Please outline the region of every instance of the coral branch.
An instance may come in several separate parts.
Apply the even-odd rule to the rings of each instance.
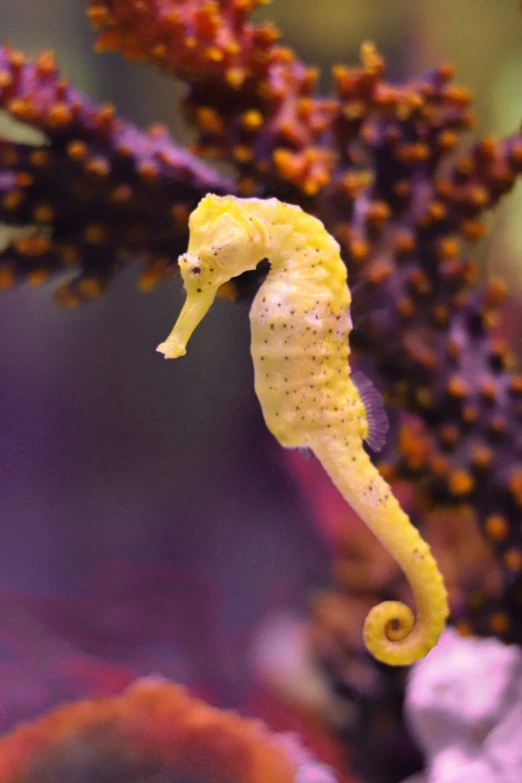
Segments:
[[[196,149],[200,154],[217,155],[233,161],[239,170],[239,187],[242,194],[247,195],[257,192],[269,182],[285,181],[312,197],[329,181],[335,164],[335,153],[330,148],[327,138],[337,110],[337,101],[314,97],[318,71],[298,61],[290,49],[275,44],[280,34],[272,24],[253,26],[246,18],[261,0],[232,0],[220,3],[206,0],[180,2],[90,0],[89,16],[95,28],[101,30],[97,45],[98,50],[118,50],[131,60],[143,60],[177,75],[188,82],[191,89],[185,104],[186,116],[200,131]]]
[[[0,49],[0,108],[7,109],[13,117],[43,132],[48,140],[48,146],[34,147],[0,140],[0,222],[14,227],[26,226],[31,228],[0,254],[0,287],[4,289],[19,279],[28,278],[31,285],[39,285],[53,271],[79,270],[79,275],[58,289],[57,302],[71,306],[99,295],[116,270],[129,259],[142,255],[147,265],[140,279],[140,287],[147,291],[170,272],[186,241],[188,213],[208,189],[229,192],[234,188],[233,183],[219,176],[174,143],[163,129],[156,128],[144,133],[116,117],[112,106],[94,106],[59,76],[52,53],[43,53],[33,65],[18,50]]]

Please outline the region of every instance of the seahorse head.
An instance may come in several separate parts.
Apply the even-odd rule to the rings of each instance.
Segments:
[[[187,296],[185,304],[170,336],[157,349],[169,359],[184,355],[189,338],[212,304],[218,289],[224,283],[245,271],[254,269],[262,258],[262,247],[266,246],[266,231],[262,222],[245,209],[242,201],[233,197],[223,197],[207,194],[191,214],[189,222],[190,238],[187,252],[179,258],[179,265]]]

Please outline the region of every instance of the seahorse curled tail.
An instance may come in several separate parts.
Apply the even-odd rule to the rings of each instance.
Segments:
[[[412,589],[417,608],[416,618],[409,607],[398,601],[385,601],[372,608],[365,621],[363,634],[366,647],[375,658],[390,665],[408,665],[423,657],[434,647],[444,627],[448,613],[447,597],[442,577],[430,549],[399,504],[388,485],[377,470],[364,450],[356,445],[332,435],[310,445],[329,476],[349,504],[361,517],[397,562],[406,575]]]

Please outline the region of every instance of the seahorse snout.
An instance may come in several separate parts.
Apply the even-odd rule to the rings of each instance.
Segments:
[[[176,323],[172,331],[166,340],[157,347],[157,350],[165,355],[165,358],[177,358],[186,354],[186,346],[192,334],[211,306],[214,300],[216,292],[215,288],[208,288],[205,291],[198,289],[193,293],[188,293],[186,300]]]

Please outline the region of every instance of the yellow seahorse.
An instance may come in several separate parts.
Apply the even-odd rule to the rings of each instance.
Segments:
[[[268,428],[283,447],[306,447],[315,454],[338,489],[398,562],[409,580],[417,605],[416,621],[411,610],[400,602],[386,601],[373,608],[366,619],[363,632],[366,647],[378,659],[390,665],[407,665],[424,656],[435,645],[443,629],[448,612],[447,598],[441,574],[428,546],[401,507],[365,451],[363,440],[375,449],[382,447],[386,434],[386,419],[377,393],[363,375],[349,373],[350,298],[346,268],[341,259],[339,246],[320,221],[295,206],[272,199],[220,197],[210,194],[203,198],[189,218],[190,238],[187,253],[181,256],[179,262],[187,297],[174,329],[158,349],[167,359],[185,355],[187,341],[212,304],[219,286],[245,271],[255,269],[261,259],[268,258],[271,268],[250,309],[251,345],[255,376],[255,388]]]

